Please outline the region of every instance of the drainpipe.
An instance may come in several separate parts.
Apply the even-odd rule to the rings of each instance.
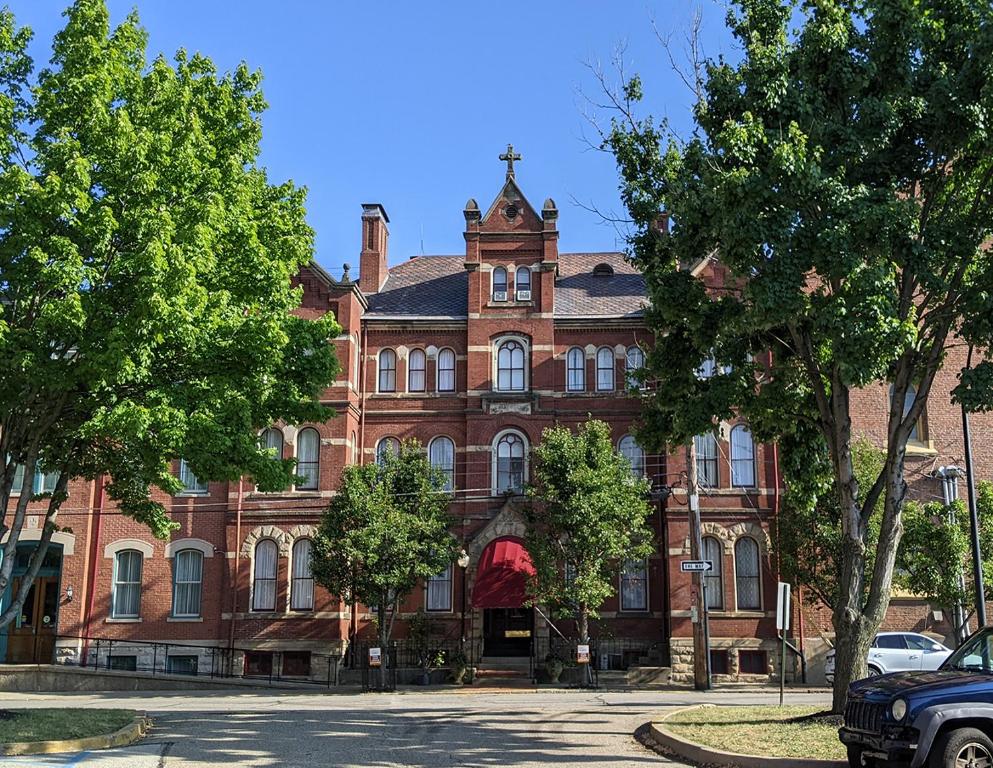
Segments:
[[[232,598],[232,611],[229,623],[229,674],[233,675],[234,655],[234,630],[236,618],[238,611],[238,591],[240,584],[240,557],[241,535],[241,521],[243,505],[243,477],[239,477],[236,511],[236,531],[234,549],[234,564]]]
[[[367,327],[363,322],[362,329],[362,338],[360,346],[360,363],[358,375],[360,376],[360,402],[359,425],[359,458],[358,463],[361,465],[365,463],[364,448],[365,410],[366,412],[366,385]]]
[[[81,658],[81,662],[88,661],[90,626],[95,603],[96,581],[99,560],[98,551],[101,532],[102,517],[105,509],[106,497],[104,489],[104,475],[99,475],[95,482],[97,497],[92,535],[90,539],[90,557],[88,581],[89,588],[86,598],[84,617],[84,634]]]

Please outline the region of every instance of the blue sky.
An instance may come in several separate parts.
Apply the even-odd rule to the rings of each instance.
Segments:
[[[607,68],[614,50],[623,43],[626,71],[641,73],[647,87],[646,110],[668,117],[681,132],[689,129],[691,94],[672,72],[651,26],[682,34],[697,7],[703,12],[706,54],[735,55],[723,23],[724,9],[715,0],[595,1],[490,4],[457,2],[340,3],[294,0],[108,0],[114,23],[136,6],[149,35],[149,52],[171,54],[179,47],[209,55],[222,70],[232,69],[241,59],[262,70],[269,109],[265,114],[262,162],[276,181],[289,178],[308,188],[308,220],[317,232],[317,260],[337,276],[346,261],[357,273],[361,202],[382,202],[391,218],[390,262],[395,263],[422,252],[430,254],[463,252],[463,204],[472,196],[485,208],[501,186],[505,166],[496,159],[510,141],[524,158],[517,166],[517,180],[536,207],[550,196],[559,204],[562,251],[622,249],[616,230],[572,200],[620,213],[616,169],[610,156],[589,150],[582,137],[588,130],[579,89],[596,96],[596,82],[584,64],[599,60]],[[51,37],[63,24],[61,13],[69,0],[6,0],[21,24],[31,25],[36,35],[32,52],[38,65],[49,58]]]

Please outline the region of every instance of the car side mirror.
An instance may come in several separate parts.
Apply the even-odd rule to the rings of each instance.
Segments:
[[[930,650],[935,652],[944,651],[944,647],[937,643],[936,643],[934,644],[933,644]]]

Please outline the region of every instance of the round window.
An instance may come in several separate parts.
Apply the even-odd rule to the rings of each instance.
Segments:
[[[513,204],[509,204],[505,209],[505,214],[508,219],[515,219],[518,215],[518,208]]]

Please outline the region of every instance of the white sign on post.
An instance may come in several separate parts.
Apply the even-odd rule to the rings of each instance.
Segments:
[[[377,647],[369,648],[369,667],[380,667],[382,663],[382,657],[381,648]]]
[[[708,560],[684,560],[686,561],[681,561],[680,566],[682,572],[701,572],[706,573],[713,570],[713,562]]]
[[[791,613],[790,603],[791,595],[791,585],[787,583],[779,582],[777,590],[777,603],[776,628],[784,633],[790,629]]]

